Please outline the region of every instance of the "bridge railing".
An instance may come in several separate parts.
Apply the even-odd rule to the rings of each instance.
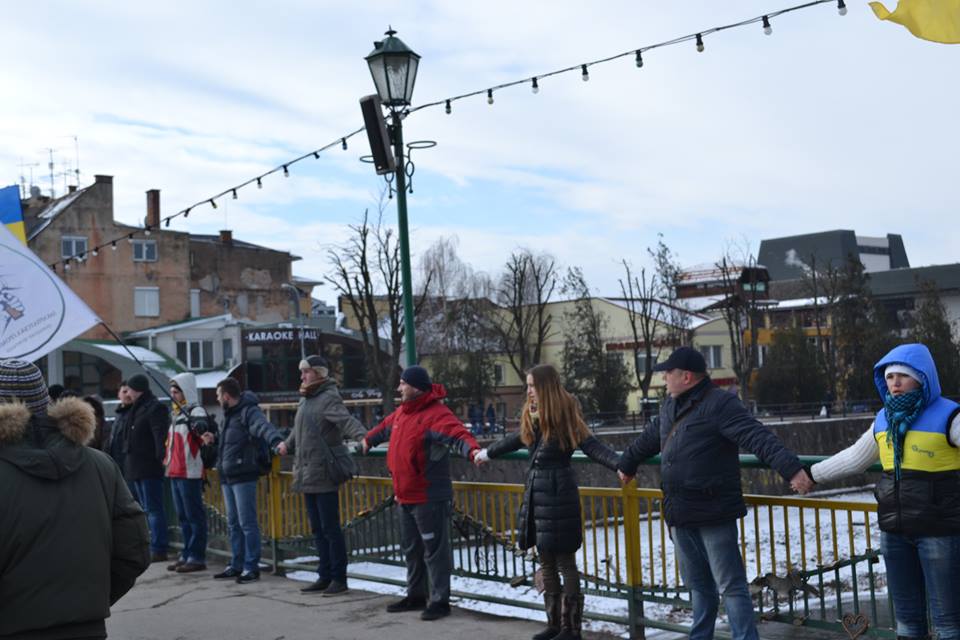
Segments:
[[[870,623],[869,636],[894,637],[891,605],[886,593],[885,573],[880,557],[875,501],[850,502],[839,499],[746,495],[748,514],[738,522],[741,549],[758,616],[763,620],[840,630],[845,617],[864,616]],[[622,488],[580,487],[583,544],[577,554],[584,592],[588,595],[586,617],[626,624],[632,637],[642,637],[644,627],[687,631],[686,625],[676,621],[678,609],[690,608],[689,592],[684,586],[665,522],[659,516],[663,494],[658,489],[638,488],[632,483]],[[465,598],[542,609],[531,586],[537,581],[537,557],[516,548],[517,516],[524,491],[523,485],[474,482],[454,482],[454,513],[451,523],[455,575],[478,579],[501,588],[455,592]],[[392,484],[388,477],[357,477],[340,488],[340,507],[351,563],[367,562],[403,566],[399,527],[392,505]],[[265,556],[277,570],[314,568],[290,558],[314,555],[313,539],[302,496],[291,491],[291,473],[280,471],[276,460],[272,472],[259,482],[258,515],[265,542]],[[205,497],[210,515],[211,539],[226,539],[224,503],[216,475],[212,473]],[[367,570],[350,576],[402,585],[402,580]],[[753,456],[740,456],[743,467],[764,467]],[[526,452],[517,452],[506,457],[524,460]],[[822,458],[804,456],[805,463]],[[576,462],[587,461],[579,453]]]

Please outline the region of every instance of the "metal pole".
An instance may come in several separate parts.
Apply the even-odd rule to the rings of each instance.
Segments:
[[[402,276],[402,290],[404,313],[404,337],[406,345],[406,367],[417,363],[414,320],[414,311],[408,230],[406,194],[407,196],[401,114],[394,109],[391,114],[392,118],[393,139],[396,159],[396,182],[398,213],[398,221]]]

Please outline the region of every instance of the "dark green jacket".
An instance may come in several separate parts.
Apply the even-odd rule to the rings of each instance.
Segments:
[[[292,490],[305,493],[327,493],[336,491],[338,486],[329,479],[327,469],[328,459],[320,442],[321,437],[331,449],[339,447],[338,452],[345,453],[343,442],[345,438],[361,439],[368,433],[361,423],[351,415],[345,406],[333,380],[328,380],[311,390],[310,395],[301,398],[291,433],[285,442],[289,452],[294,455]]]
[[[149,564],[149,540],[146,518],[130,494],[115,462],[101,451],[82,446],[93,436],[95,421],[91,407],[78,398],[67,398],[51,406],[46,417],[33,417],[23,404],[0,404],[0,595],[0,638],[53,639],[106,636],[104,619],[109,616],[110,606],[126,593]]]

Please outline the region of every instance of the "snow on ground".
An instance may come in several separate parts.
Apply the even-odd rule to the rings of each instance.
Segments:
[[[843,503],[874,503],[872,492],[860,490],[847,493],[813,496],[836,503],[835,510],[803,508],[803,549],[800,543],[800,509],[793,507],[765,506],[751,507],[741,524],[748,580],[771,572],[783,577],[787,571],[787,537],[784,532],[785,516],[789,532],[789,554],[791,567],[809,571],[855,554],[862,555],[867,548],[867,530],[864,511],[845,509]],[[661,588],[660,595],[674,596],[680,584],[673,546],[655,514],[650,520],[642,519],[640,528],[643,583]],[[586,529],[583,546],[577,554],[578,565],[585,576],[595,575],[615,582],[626,573],[626,549],[623,526],[611,526]],[[474,578],[452,576],[451,590],[531,603],[541,603],[541,597],[533,586],[512,587],[505,583]],[[824,572],[822,584],[818,576],[812,576],[808,583],[819,589],[823,585],[823,598],[811,597],[807,600],[811,617],[820,617],[821,609],[835,608],[838,589],[845,602],[849,601],[853,575],[849,567]],[[464,599],[454,603],[461,607],[490,614],[542,621],[542,611],[475,600]],[[349,565],[351,574],[375,576],[401,581],[405,580],[405,569],[399,566],[369,562],[356,562]],[[627,618],[627,601],[621,598],[587,595],[586,602],[587,611]],[[647,618],[685,624],[691,621],[689,610],[675,608],[671,605],[645,602],[644,614]],[[395,585],[351,578],[350,586],[372,592],[402,596],[405,589]],[[585,629],[603,631],[626,637],[626,628],[619,624],[586,620]],[[878,596],[885,596],[885,569],[882,561],[873,565],[874,585]],[[880,539],[876,515],[871,512],[869,532],[870,547],[878,550]],[[864,562],[857,566],[857,584],[863,595],[868,588],[869,579]],[[297,571],[287,574],[293,580],[313,581],[317,576],[314,572]],[[662,639],[680,637],[673,633],[649,629],[648,637]],[[820,526],[820,554],[818,562],[816,520],[818,513]],[[293,561],[307,565],[316,562],[316,557],[303,557]],[[794,600],[794,607],[803,611],[804,599],[798,595]],[[769,610],[773,603],[767,591],[764,601],[765,610]],[[459,554],[454,554],[455,566],[460,563]],[[785,607],[785,599],[780,597],[781,610]]]

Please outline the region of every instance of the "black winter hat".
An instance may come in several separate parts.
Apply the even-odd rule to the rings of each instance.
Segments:
[[[149,388],[149,379],[143,374],[135,374],[128,379],[127,386],[134,391],[142,393],[147,391]]]
[[[668,371],[672,369],[677,369],[699,373],[706,373],[706,367],[705,359],[701,353],[691,347],[684,346],[678,348],[671,354],[667,360],[654,366],[653,371],[657,372]]]
[[[409,385],[426,392],[432,390],[432,381],[426,369],[422,366],[414,365],[406,368],[401,375],[401,380]]]

